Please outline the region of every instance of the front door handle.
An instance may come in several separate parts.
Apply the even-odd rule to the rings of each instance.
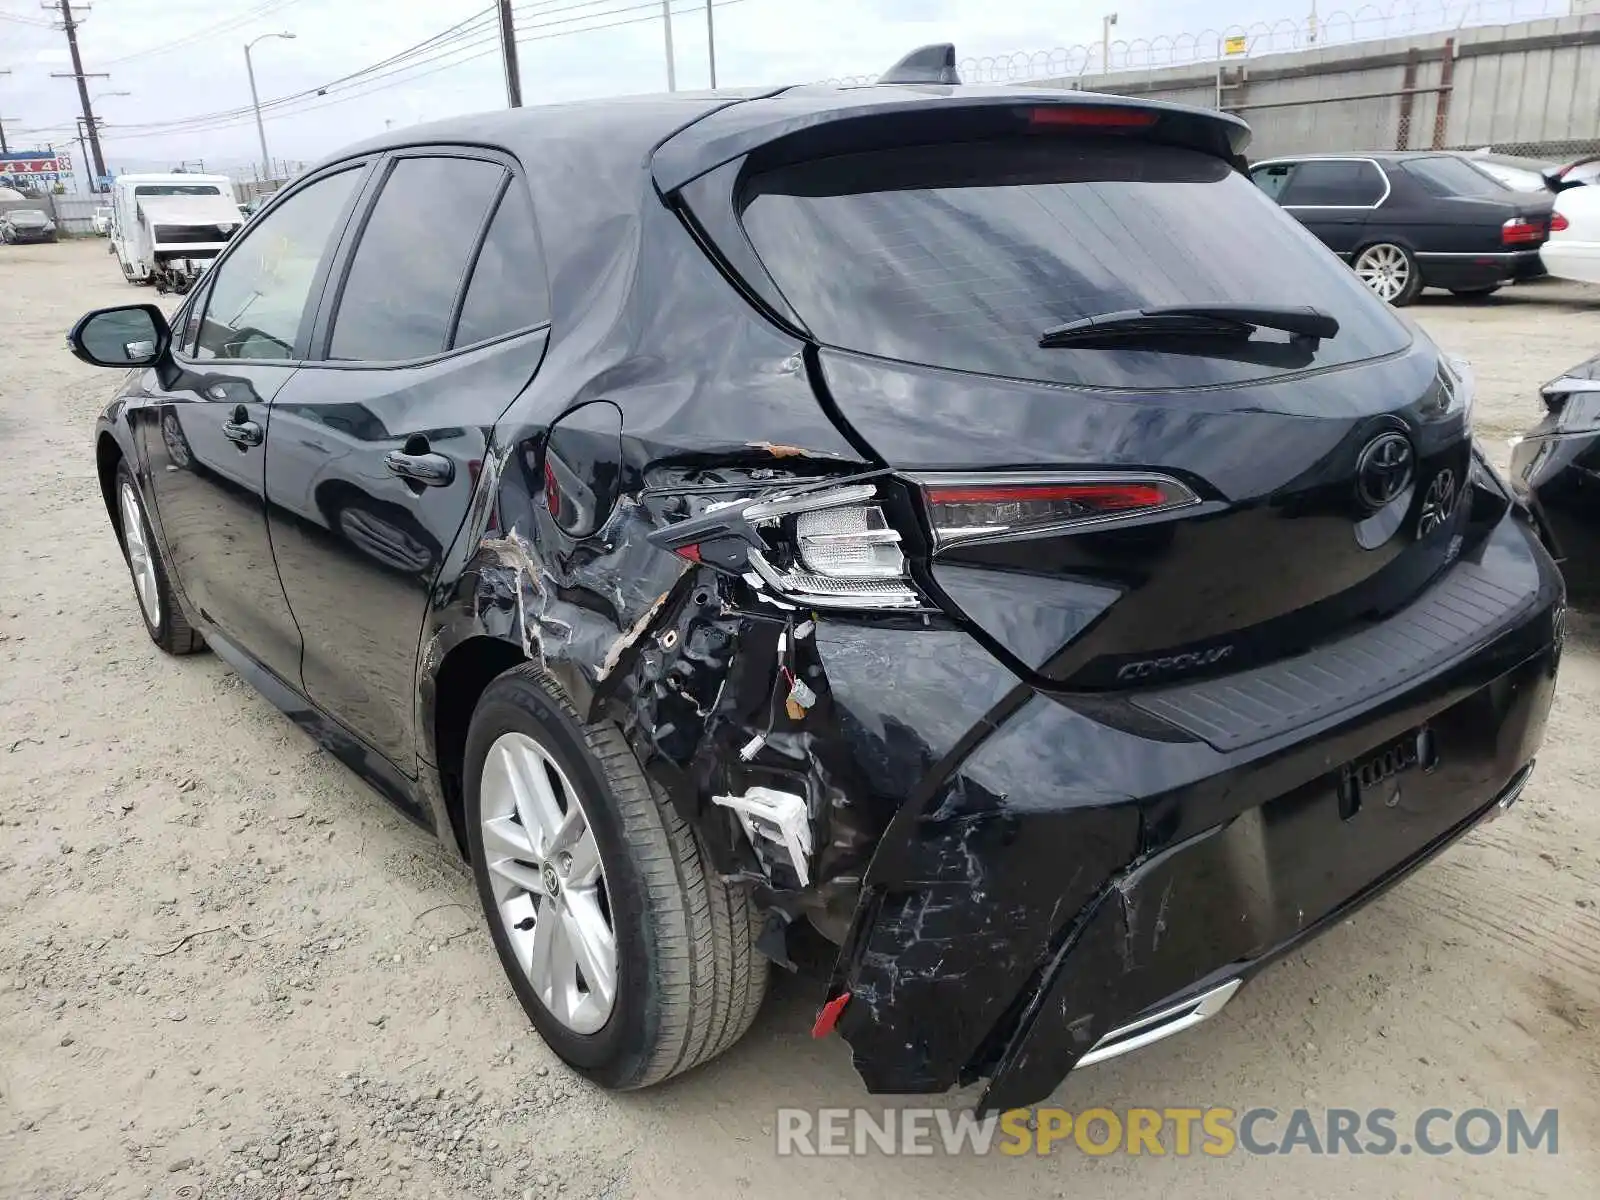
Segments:
[[[424,451],[419,453],[403,450],[393,450],[384,455],[385,468],[392,474],[410,483],[431,487],[447,486],[453,481],[455,470],[453,461],[442,454]]]
[[[223,435],[242,449],[261,445],[265,436],[264,431],[259,424],[250,419],[245,406],[239,404],[234,410],[230,420],[222,425]]]

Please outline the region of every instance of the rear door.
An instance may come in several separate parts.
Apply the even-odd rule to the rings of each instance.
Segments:
[[[1069,132],[1058,136],[873,150],[778,167],[746,178],[733,200],[760,260],[817,342],[822,387],[853,430],[908,480],[932,546],[925,579],[993,638],[1017,668],[1082,689],[1149,685],[1284,656],[1405,603],[1451,560],[1455,522],[1421,521],[1424,494],[1459,495],[1468,457],[1464,390],[1420,332],[1415,334],[1227,162],[1197,149]],[[1059,349],[1041,345],[1041,333],[1064,323],[1161,306],[1224,303],[1320,308],[1339,322],[1338,334],[1313,341],[1262,328],[1246,337],[1140,335]]]
[[[365,175],[363,162],[335,168],[302,184],[235,245],[207,277],[206,292],[189,305],[190,319],[175,337],[176,373],[145,372],[154,402],[140,410],[139,435],[168,559],[187,598],[205,619],[283,679],[299,679],[300,639],[279,583],[268,538],[263,485],[270,402],[298,370],[309,344],[315,298]]]
[[[1278,198],[1281,205],[1332,250],[1348,259],[1358,248],[1369,217],[1385,200],[1389,191],[1387,178],[1374,160],[1353,159],[1311,159],[1300,163]]]
[[[537,370],[547,336],[548,300],[529,193],[513,163],[489,152],[431,149],[395,154],[380,167],[381,181],[336,264],[313,338],[315,358],[275,397],[266,470],[269,523],[280,578],[304,640],[301,683],[313,701],[407,773],[414,772],[414,672],[428,591],[466,512],[495,421]]]

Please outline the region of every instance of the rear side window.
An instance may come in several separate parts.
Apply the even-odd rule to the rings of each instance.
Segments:
[[[521,184],[514,179],[502,198],[472,272],[452,345],[464,346],[543,323],[549,319],[545,275],[531,202]]]
[[[1420,182],[1425,189],[1434,195],[1442,197],[1474,197],[1506,200],[1506,188],[1499,182],[1461,159],[1441,155],[1405,160],[1404,167],[1407,173]]]
[[[1410,344],[1406,329],[1343,264],[1241,174],[1210,155],[1175,147],[1073,137],[916,147],[835,157],[754,176],[743,190],[742,224],[779,288],[820,341],[842,348],[947,368],[1071,384],[1145,389],[1243,381],[1392,353]],[[1036,343],[1044,330],[1076,319],[1153,306],[1209,302],[1320,306],[1340,320],[1341,333],[1314,346],[1266,331],[1222,351],[1213,344],[1042,349]]]
[[[335,318],[329,357],[348,360],[395,361],[426,357],[443,351],[472,251],[506,172],[500,165],[479,160],[440,157],[401,159],[393,167],[371,212],[351,262]]]
[[[1384,177],[1378,167],[1369,161],[1345,160],[1313,160],[1300,163],[1280,201],[1286,205],[1301,206],[1359,207],[1376,205],[1382,198],[1386,189]]]

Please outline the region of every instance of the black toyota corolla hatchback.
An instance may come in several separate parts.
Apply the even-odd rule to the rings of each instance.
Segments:
[[[212,648],[391,800],[469,860],[498,954],[534,1025],[562,1058],[605,1086],[641,1087],[708,1060],[742,1035],[806,923],[838,947],[814,1033],[839,1032],[870,1091],[927,1093],[988,1076],[988,1110],[1042,1099],[1072,1070],[1198,1024],[1268,961],[1340,918],[1519,796],[1542,734],[1560,647],[1562,585],[1547,553],[1471,441],[1472,381],[1242,174],[1246,126],[1214,112],[1079,93],[911,83],[644,98],[505,112],[399,131],[336,156],[275,196],[168,322],[146,305],[90,313],[69,338],[83,360],[133,368],[95,433],[99,478],[151,638],[171,654]]]

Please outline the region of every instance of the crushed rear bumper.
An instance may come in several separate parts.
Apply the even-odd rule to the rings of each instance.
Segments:
[[[988,1076],[984,1109],[1006,1109],[1042,1100],[1078,1064],[1202,1020],[1244,979],[1428,860],[1519,792],[1542,736],[1559,656],[1563,596],[1559,575],[1530,529],[1513,517],[1412,606],[1367,631],[1301,657],[1215,683],[1142,694],[1137,706],[1019,691],[991,707],[894,817],[872,860],[829,995],[851,993],[838,1025],[869,1091],[933,1093]],[[845,673],[833,672],[834,692],[849,703]]]

